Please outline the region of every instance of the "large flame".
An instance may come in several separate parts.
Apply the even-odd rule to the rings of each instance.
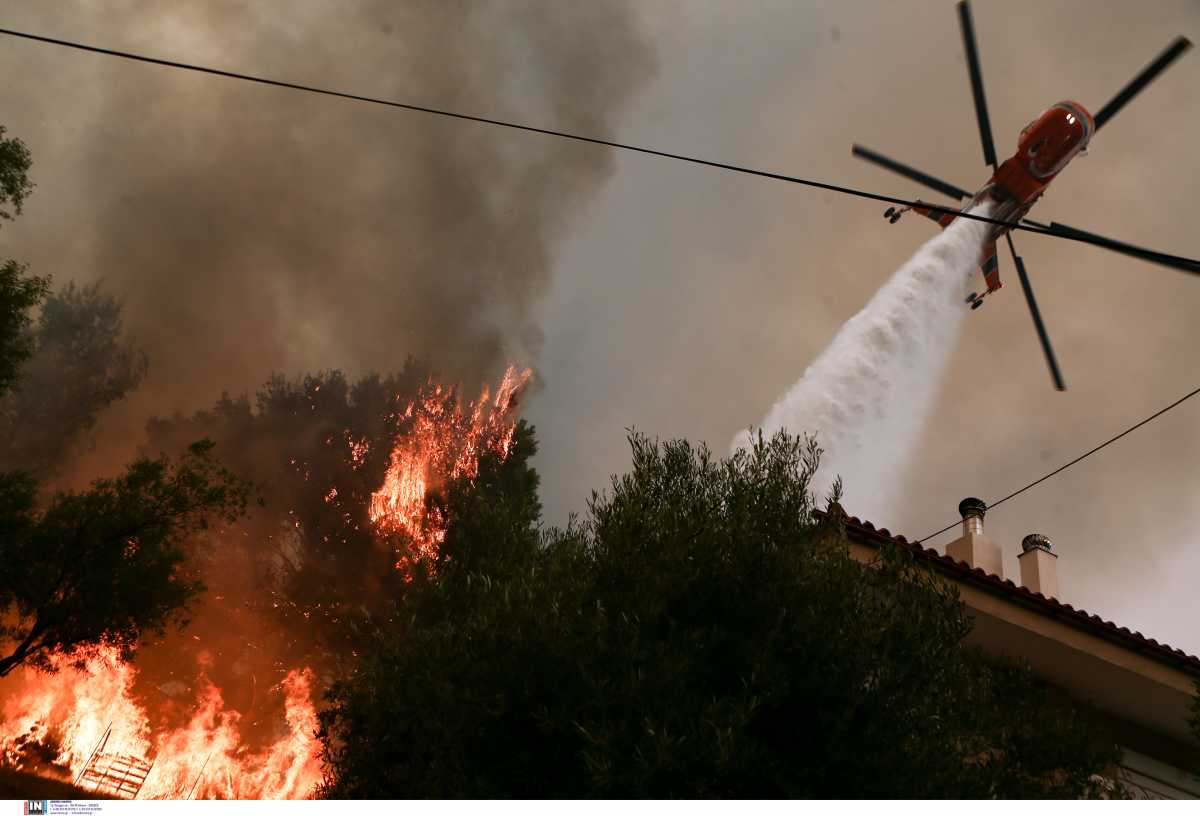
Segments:
[[[184,799],[216,798],[235,799],[298,798],[308,796],[322,779],[312,672],[307,668],[289,670],[275,690],[283,696],[283,709],[273,742],[259,752],[246,749],[240,727],[242,714],[227,707],[220,691],[204,673],[188,698],[175,688],[154,713],[172,712],[173,727],[152,728],[150,714],[133,693],[138,672],[114,650],[101,650],[78,668],[62,657],[51,675],[27,670],[8,680],[20,687],[0,704],[0,766],[74,781],[86,790],[126,797]],[[448,520],[426,506],[427,493],[456,478],[476,478],[481,456],[489,452],[505,457],[511,453],[515,428],[516,397],[532,376],[532,370],[508,367],[493,399],[485,386],[478,400],[463,406],[454,390],[432,383],[395,415],[396,431],[383,484],[370,498],[369,517],[382,538],[401,541],[395,566],[409,579],[417,562],[430,564],[444,538]],[[366,463],[368,441],[347,439],[349,459],[356,468]],[[336,486],[325,495],[326,502],[341,502]]]
[[[480,458],[485,452],[494,452],[505,458],[510,452],[515,426],[514,414],[516,397],[532,376],[532,370],[508,366],[493,401],[486,385],[478,400],[463,407],[453,392],[433,383],[398,416],[407,429],[396,438],[382,486],[372,494],[369,510],[370,519],[383,534],[402,533],[407,543],[406,550],[399,553],[396,568],[409,575],[415,563],[422,561],[430,564],[445,536],[447,519],[427,509],[426,498],[429,490],[461,477],[473,479],[477,476]],[[352,442],[352,455],[361,456],[361,443],[356,447]]]
[[[0,759],[4,765],[43,774],[55,773],[78,783],[84,790],[154,799],[220,798],[241,799],[296,798],[307,796],[321,780],[320,744],[316,737],[316,713],[312,703],[312,673],[307,669],[291,670],[278,686],[284,697],[284,721],[279,724],[281,735],[268,748],[256,753],[244,750],[238,726],[241,714],[226,707],[219,690],[203,676],[185,725],[151,733],[147,712],[132,694],[137,671],[113,651],[103,650],[78,670],[61,660],[56,674],[42,675],[27,671],[26,688],[4,702],[0,722]],[[117,789],[118,776],[128,776],[129,767],[140,768],[145,780]],[[30,748],[36,743],[43,763],[30,765]]]

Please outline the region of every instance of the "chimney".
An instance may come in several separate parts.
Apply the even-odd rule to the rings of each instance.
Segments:
[[[946,554],[955,560],[962,561],[974,568],[979,568],[990,574],[1003,577],[1002,554],[999,546],[991,541],[984,533],[983,519],[988,506],[979,498],[966,498],[959,504],[959,511],[963,519],[963,532],[961,536],[946,547]]]
[[[1034,533],[1024,537],[1021,545],[1023,551],[1018,557],[1022,585],[1030,590],[1051,598],[1057,598],[1059,591],[1056,562],[1058,557],[1051,551],[1051,542],[1043,535]]]

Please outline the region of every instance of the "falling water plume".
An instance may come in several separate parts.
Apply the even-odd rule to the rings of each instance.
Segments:
[[[976,267],[988,224],[960,218],[926,243],[885,283],[862,310],[848,320],[798,380],[770,410],[760,426],[766,436],[784,428],[793,433],[814,433],[826,454],[812,488],[822,498],[839,474],[845,481],[845,502],[855,513],[878,520],[888,519],[897,498],[896,486],[931,411],[943,373],[966,312],[964,283],[978,274]],[[745,447],[750,436],[744,431],[734,439],[733,448]]]

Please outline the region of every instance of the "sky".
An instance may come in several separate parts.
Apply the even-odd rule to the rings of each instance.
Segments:
[[[887,225],[879,204],[708,168],[162,69],[5,39],[0,42],[0,122],[33,149],[38,188],[21,220],[0,232],[0,251],[60,280],[99,280],[125,300],[128,331],[150,352],[151,374],[140,392],[103,419],[99,443],[79,459],[97,468],[134,450],[145,416],[205,408],[223,391],[251,392],[273,372],[397,368],[408,353],[423,354],[466,383],[495,377],[509,359],[534,366],[539,380],[524,413],[538,428],[546,523],[561,523],[628,463],[627,430],[705,441],[722,454],[736,433],[759,422],[839,329],[933,233],[924,218]],[[856,141],[972,190],[987,179],[953,3],[652,1],[587,3],[181,2],[7,2],[0,26],[560,129],[906,197],[936,195],[849,155]],[[1086,246],[1033,235],[1017,236],[1070,390],[1054,392],[1010,263],[1000,260],[1006,287],[966,320],[915,453],[903,466],[894,516],[870,521],[916,539],[955,521],[960,498],[1005,496],[1200,385],[1200,279]],[[1025,533],[1047,534],[1058,554],[1063,601],[1199,654],[1200,401],[1193,401],[988,515],[987,533],[1002,545],[1010,578]],[[1173,0],[1144,4],[978,0],[972,5],[998,154],[1010,156],[1021,128],[1053,102],[1074,98],[1094,112],[1179,33],[1200,42],[1200,3]],[[1032,214],[1164,251],[1196,258],[1200,53],[1192,51],[1121,112],[1054,183]],[[854,483],[847,482],[846,510],[857,515]]]

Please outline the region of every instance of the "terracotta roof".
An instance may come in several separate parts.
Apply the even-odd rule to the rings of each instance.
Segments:
[[[1025,605],[1046,615],[1160,660],[1194,675],[1200,677],[1200,658],[1105,620],[1095,615],[1030,590],[1011,581],[989,573],[914,542],[910,542],[903,536],[894,536],[885,528],[877,528],[869,522],[841,512],[847,533],[852,540],[873,546],[888,542],[902,547],[919,559],[952,576],[956,579]]]

